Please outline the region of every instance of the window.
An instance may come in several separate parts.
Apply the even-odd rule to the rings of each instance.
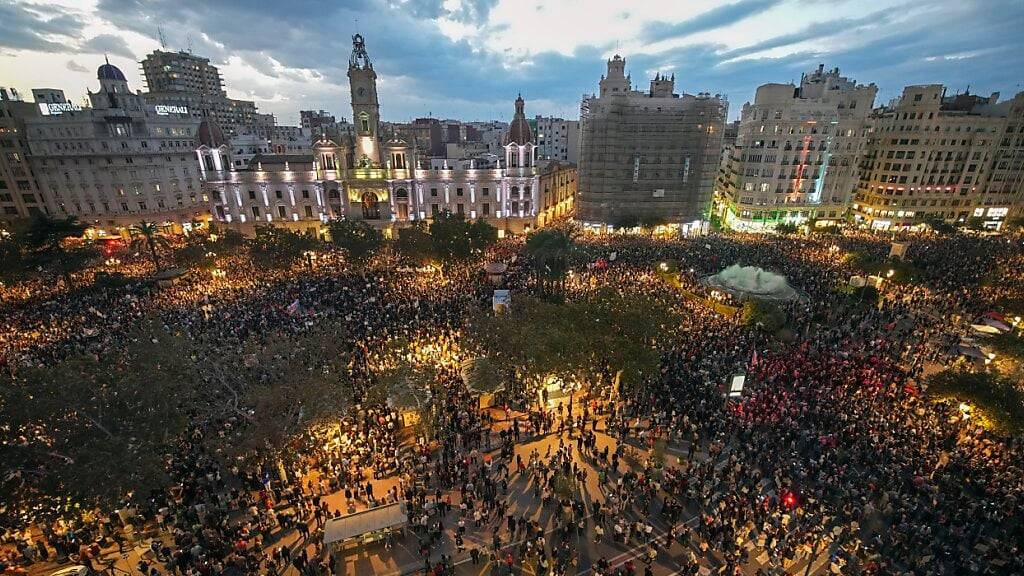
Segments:
[[[464,204],[460,203],[458,204],[457,205],[457,214],[462,215],[466,214],[465,213],[464,208]]]
[[[255,200],[256,198],[256,194],[254,190],[249,190],[248,192],[248,196],[250,200]]]
[[[275,198],[281,200],[279,199],[283,199],[283,196],[282,191],[278,190],[275,190]]]
[[[306,206],[304,207],[305,215],[306,218],[311,218],[313,217],[312,210],[311,206]]]
[[[431,210],[432,216],[435,216],[439,215],[439,208],[437,204],[431,204]]]
[[[438,195],[438,189],[436,188],[432,188],[431,187],[430,192],[431,197],[437,197]]]
[[[251,209],[254,218],[259,218],[260,216],[260,210],[258,206],[252,206]]]
[[[490,215],[490,204],[485,202],[482,206],[482,213],[485,217],[486,216]]]
[[[462,195],[463,197],[463,188],[460,187],[456,189],[456,195],[461,197]]]
[[[279,217],[283,219],[286,218],[286,210],[285,206],[281,205],[279,205],[278,207],[277,205],[278,211],[278,213]]]
[[[303,189],[301,195],[303,199],[308,199],[310,198],[309,191],[305,189]]]
[[[489,188],[487,187],[483,187],[482,190],[482,195],[485,196],[489,196]]]

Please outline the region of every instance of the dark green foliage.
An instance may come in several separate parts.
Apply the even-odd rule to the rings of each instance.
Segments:
[[[743,322],[749,326],[759,327],[769,333],[773,334],[783,327],[786,321],[786,313],[776,304],[769,301],[757,299],[749,299],[744,303],[742,311]]]
[[[435,216],[429,226],[429,232],[432,239],[434,253],[442,260],[459,260],[467,258],[472,254],[474,247],[472,243],[473,232],[471,232],[473,225],[462,215],[445,211]]]
[[[334,245],[345,250],[353,260],[362,261],[372,256],[379,248],[382,242],[382,236],[380,231],[363,221],[343,219],[330,222],[329,229],[331,241]]]
[[[966,402],[982,412],[984,416],[1001,432],[1015,434],[1024,433],[1024,392],[1012,381],[992,373],[945,370],[931,377],[928,382],[928,395],[939,398],[954,398],[961,402]]]
[[[935,232],[942,235],[949,235],[955,233],[956,227],[940,218],[932,218],[925,223]]]
[[[254,238],[249,241],[252,260],[256,265],[266,268],[289,268],[299,260],[305,252],[320,248],[320,243],[315,238],[283,228],[270,226],[257,226]]]
[[[542,292],[550,294],[563,284],[569,269],[571,256],[574,250],[574,236],[572,230],[563,228],[546,228],[530,234],[527,238],[524,249],[524,253],[530,260],[532,270]]]
[[[575,377],[591,382],[607,381],[620,371],[624,385],[638,385],[658,372],[659,355],[653,343],[665,334],[666,327],[676,322],[674,313],[660,303],[635,296],[628,298],[613,292],[602,291],[583,300],[559,304],[524,296],[514,299],[510,312],[501,315],[483,314],[474,320],[470,329],[472,339],[482,345],[489,357],[505,373],[517,372],[529,377],[542,378],[552,374],[569,380]]]
[[[418,221],[407,227],[399,228],[395,248],[403,257],[420,265],[427,264],[435,258],[433,240],[424,221]]]
[[[168,247],[168,242],[163,236],[159,234],[159,228],[156,223],[143,220],[128,229],[132,237],[132,243],[133,247],[148,249],[155,271],[160,271],[160,262],[158,252],[158,248],[165,249]]]

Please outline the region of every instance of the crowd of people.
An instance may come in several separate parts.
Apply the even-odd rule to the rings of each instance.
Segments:
[[[330,574],[340,569],[314,535],[329,519],[386,503],[405,503],[422,572],[448,575],[458,564],[488,562],[496,572],[529,565],[537,574],[575,574],[585,561],[596,575],[653,573],[661,558],[686,575],[705,565],[722,574],[783,574],[799,562],[845,574],[1024,574],[1024,441],[985,429],[950,402],[927,397],[928,368],[952,363],[958,354],[952,342],[968,334],[970,319],[1022,299],[1024,250],[1018,237],[909,237],[906,261],[918,271],[917,282],[885,284],[877,302],[863,302],[841,289],[859,270],[857,259],[884,260],[892,238],[849,232],[805,237],[736,234],[670,241],[639,237],[581,237],[562,296],[572,299],[603,287],[656,300],[679,313],[661,352],[660,374],[642,385],[580,392],[554,407],[532,389],[504,397],[504,409],[483,408],[463,377],[463,361],[482,352],[464,337],[466,317],[490,306],[491,284],[481,266],[488,259],[512,263],[503,283],[515,292],[535,291],[521,241],[503,241],[484,258],[436,269],[410,269],[388,252],[359,267],[333,252],[292,270],[254,269],[241,255],[226,257],[224,278],[192,274],[160,290],[9,286],[1,307],[3,364],[8,371],[126,345],[125,328],[154,315],[210,352],[255,341],[271,354],[274,341],[330,321],[344,326],[344,377],[352,383],[350,411],[303,432],[276,458],[226,459],[209,442],[237,420],[193,421],[167,462],[171,485],[150,495],[146,504],[106,523],[64,522],[8,532],[19,558],[40,562],[56,554],[101,569],[99,540],[123,548],[136,532],[149,537],[153,552],[132,569],[159,574]],[[737,262],[782,274],[807,297],[783,304],[789,335],[785,340],[743,323],[739,314],[706,305],[712,289],[701,280]],[[738,372],[747,375],[747,389],[736,399],[723,395],[725,383]],[[657,270],[672,261],[687,298]],[[393,389],[402,385],[423,390],[397,407]],[[418,408],[421,425],[408,427],[402,412]],[[551,435],[546,452],[529,444]],[[736,295],[715,296],[726,304],[740,304]]]

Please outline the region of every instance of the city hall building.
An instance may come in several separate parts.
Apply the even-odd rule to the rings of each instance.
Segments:
[[[235,170],[231,147],[212,123],[204,122],[196,154],[214,220],[250,234],[258,224],[283,225],[299,229],[317,230],[330,219],[345,218],[365,221],[381,229],[430,218],[447,211],[470,219],[485,218],[504,232],[521,233],[535,226],[540,196],[537,145],[525,114],[525,101],[520,97],[515,101],[514,116],[502,146],[503,154],[470,159],[431,159],[403,139],[382,137],[375,73],[361,35],[355,35],[349,68],[354,130],[348,137],[333,139],[322,138],[313,144],[313,154],[256,155],[244,170]]]

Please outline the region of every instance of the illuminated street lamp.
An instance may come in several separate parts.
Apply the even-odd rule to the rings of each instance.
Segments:
[[[894,276],[895,272],[895,270],[893,269],[889,269],[886,275],[887,278],[891,278]]]
[[[659,265],[659,269],[664,272],[668,270],[668,266],[667,262],[661,262]]]

